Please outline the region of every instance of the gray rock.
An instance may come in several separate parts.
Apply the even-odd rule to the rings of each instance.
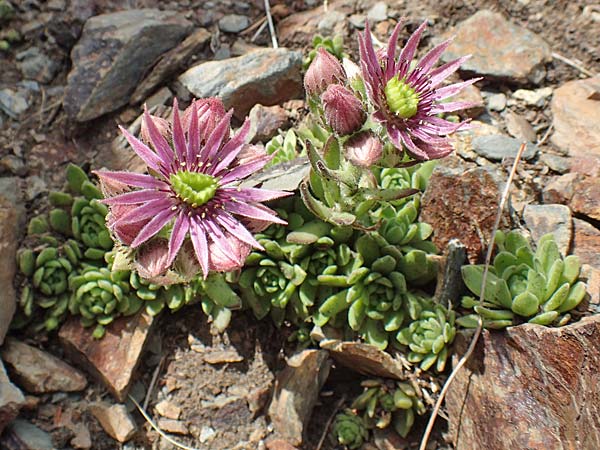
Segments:
[[[178,80],[186,89],[198,98],[217,96],[221,98],[227,108],[233,107],[237,117],[243,117],[257,102],[266,106],[277,104],[302,95],[302,81],[300,72],[302,61],[302,52],[280,49],[261,49],[240,57],[219,61],[206,62],[193,67],[180,76]]]
[[[336,34],[333,32],[337,29],[337,25],[345,22],[346,14],[336,10],[330,10],[324,14],[323,14],[321,19],[318,23],[317,28],[320,33],[329,34]]]
[[[386,2],[382,1],[379,1],[370,8],[367,13],[367,17],[371,23],[379,22],[383,21],[387,19],[387,10],[388,8]]]
[[[0,172],[7,171],[14,175],[20,176],[24,176],[27,172],[27,167],[24,162],[22,158],[20,158],[15,155],[10,154],[0,158]]]
[[[224,32],[231,33],[236,33],[240,32],[245,29],[250,25],[250,21],[248,17],[243,15],[235,14],[229,14],[224,16],[219,20],[218,25],[220,30]]]
[[[524,140],[533,143],[537,140],[537,136],[534,130],[527,120],[524,117],[509,110],[506,113],[505,118],[507,130],[510,135],[522,141]]]
[[[19,385],[29,392],[38,394],[52,392],[74,392],[83,390],[87,385],[87,381],[84,375],[74,368],[50,354],[12,338],[7,338],[1,353],[3,361],[7,364]]]
[[[20,390],[13,384],[11,382],[7,375],[2,361],[0,359],[0,434],[6,425],[16,418],[22,406],[26,403],[25,398]]]
[[[553,233],[554,237],[559,249],[563,255],[568,255],[573,231],[573,227],[570,208],[564,205],[556,204],[535,205],[531,204],[524,208],[523,218],[527,227],[530,230],[533,241],[538,242],[541,237],[548,233]]]
[[[1,90],[0,91],[0,109],[10,117],[17,120],[26,112],[30,105],[25,93],[20,90],[16,91],[6,88]]]
[[[56,448],[53,443],[51,435],[34,425],[24,420],[17,419],[8,426],[0,441],[0,447],[8,449],[31,450],[52,450]]]
[[[29,176],[26,181],[25,194],[26,200],[32,200],[41,194],[48,191],[48,187],[46,182],[40,176],[36,175]]]
[[[48,83],[53,80],[60,67],[58,62],[50,58],[37,47],[32,47],[17,54],[16,57],[19,68],[25,78],[37,80],[42,83]]]
[[[500,161],[506,158],[514,158],[516,155],[521,144],[519,140],[502,135],[492,135],[488,136],[480,136],[473,139],[472,143],[474,151],[481,156],[493,161]],[[521,159],[528,160],[534,158],[537,152],[537,147],[528,142]]]
[[[541,153],[540,157],[540,161],[550,168],[552,170],[560,174],[565,174],[569,169],[569,159],[565,157],[553,154],[545,153]]]
[[[487,10],[482,10],[459,24],[452,34],[456,34],[456,38],[448,50],[441,58],[446,62],[453,60],[466,54],[474,55],[460,67],[462,71],[474,73],[484,76],[488,79],[504,80],[514,83],[539,83],[545,76],[545,63],[551,61],[551,50],[549,45],[537,35],[506,20],[501,14]]]
[[[299,352],[287,360],[287,367],[280,372],[277,377],[272,401],[269,407],[269,414],[275,431],[286,439],[291,444],[296,446],[302,443],[304,434],[320,391],[328,376],[331,365],[327,351],[310,349]]]
[[[502,93],[498,93],[489,96],[487,100],[488,106],[489,111],[497,111],[499,112],[504,110],[506,106],[507,102],[506,95]]]
[[[352,24],[353,27],[357,29],[361,29],[361,30],[365,28],[365,24],[366,16],[362,14],[353,14],[348,17],[348,21]]]
[[[80,122],[87,121],[117,109],[126,104],[142,77],[163,53],[176,46],[191,30],[192,24],[181,15],[175,12],[150,9],[142,9],[116,12],[92,17],[85,23],[80,40],[72,50],[71,57],[73,67],[68,77],[64,106],[69,116]]]

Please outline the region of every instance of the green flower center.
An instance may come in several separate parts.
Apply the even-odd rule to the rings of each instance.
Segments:
[[[418,93],[403,79],[401,80],[396,76],[395,76],[389,80],[384,89],[386,99],[389,109],[403,119],[408,119],[416,115],[418,109],[419,99]]]
[[[170,175],[171,186],[174,192],[186,203],[195,208],[208,202],[214,197],[218,187],[218,183],[216,178],[207,174],[185,171],[180,171],[175,174]]]

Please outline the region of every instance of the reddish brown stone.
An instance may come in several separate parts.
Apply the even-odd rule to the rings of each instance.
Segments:
[[[579,175],[572,173],[568,173],[564,175],[552,178],[551,181],[547,183],[543,190],[543,203],[548,204],[554,203],[557,204],[568,204],[570,201],[574,193],[574,188],[576,181],[579,177]]]
[[[485,110],[484,100],[478,87],[474,85],[470,85],[463,89],[460,93],[453,97],[453,101],[462,101],[474,103],[475,105],[467,109],[457,112],[462,116],[471,118],[475,118],[482,114]]]
[[[143,311],[132,317],[123,317],[116,320],[106,328],[106,335],[101,339],[92,338],[93,327],[89,328],[82,327],[77,318],[73,318],[63,325],[59,332],[59,337],[66,351],[71,358],[106,385],[110,392],[120,401],[126,400],[128,391],[145,345],[150,335],[153,317]]]
[[[17,238],[19,229],[19,213],[14,203],[2,195],[0,195],[0,267],[3,267],[0,271],[0,345],[1,345],[7,332],[16,309],[16,295],[13,285],[13,281],[16,271],[16,254],[18,242]]]
[[[597,268],[600,269],[600,230],[599,230],[589,223],[579,219],[573,219],[574,233],[572,248],[572,253],[578,256],[580,260],[583,264],[588,264]]]
[[[501,183],[493,169],[481,167],[467,170],[459,168],[452,169],[441,166],[433,172],[422,200],[420,220],[430,224],[435,231],[432,239],[438,248],[443,250],[451,239],[458,239],[466,246],[469,260],[473,263],[478,262],[482,257],[482,250],[487,247],[496,217],[501,195],[500,188]]]
[[[27,402],[21,391],[13,384],[11,382],[6,373],[1,360],[0,361],[0,434],[5,426],[17,417],[21,408],[26,406]]]
[[[268,107],[258,104],[250,110],[249,116],[251,123],[251,129],[250,134],[252,137],[252,142],[265,142],[267,141],[277,134],[278,129],[285,127],[288,121],[287,113],[285,109],[278,105]]]
[[[600,182],[598,178],[583,177],[576,182],[573,195],[569,204],[573,212],[581,214],[596,220],[600,220]]]
[[[510,328],[502,332],[484,331],[468,364],[458,374],[448,393],[446,404],[449,421],[449,435],[457,450],[492,449],[496,450],[531,449],[600,449],[600,428],[597,423],[600,412],[600,385],[597,380],[600,369],[600,315],[593,315],[566,327],[554,328],[528,324]],[[470,340],[459,334],[456,341],[457,352],[453,362],[466,350]]]
[[[288,442],[282,439],[271,439],[267,441],[266,442],[266,448],[269,450],[298,450],[297,447],[296,447],[292,445]]]
[[[572,156],[593,156],[600,160],[600,100],[589,97],[595,90],[597,85],[600,81],[600,76],[583,80],[569,81],[554,91],[551,106],[553,116],[554,132],[551,139],[556,146],[567,152]]]

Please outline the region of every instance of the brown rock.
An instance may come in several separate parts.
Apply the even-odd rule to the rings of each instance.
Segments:
[[[600,76],[583,80],[569,81],[554,91],[551,106],[553,116],[554,132],[551,139],[556,146],[566,151],[572,156],[592,156],[600,160],[600,100],[590,98],[590,94],[595,90],[594,86],[600,82]]]
[[[578,179],[575,184],[574,192],[569,205],[574,212],[591,218],[596,220],[600,220],[600,180],[595,177],[584,177]]]
[[[589,302],[593,310],[600,313],[600,268],[595,268],[588,264],[583,264],[581,270],[580,275],[580,279],[586,283],[587,287],[587,291],[590,297]]]
[[[530,204],[525,207],[523,217],[527,227],[531,232],[532,239],[536,242],[544,235],[552,232],[559,249],[563,255],[568,255],[572,237],[572,230],[573,228],[570,209],[566,206],[557,204],[552,204],[536,205]]]
[[[567,173],[567,174],[557,177],[552,178],[543,189],[543,194],[542,194],[544,203],[549,204],[553,203],[558,204],[568,204],[573,196],[575,184],[580,175],[573,173]]]
[[[244,360],[243,356],[242,356],[234,349],[229,350],[211,351],[205,354],[203,358],[206,363],[211,364],[219,364],[240,362]]]
[[[177,420],[181,414],[181,408],[178,406],[172,403],[168,400],[163,400],[156,404],[155,408],[158,413],[165,418]]]
[[[469,85],[460,92],[460,93],[453,97],[453,101],[462,101],[475,103],[475,106],[458,112],[463,116],[471,118],[475,118],[482,114],[485,110],[485,106],[484,101],[479,88],[474,85]]]
[[[18,239],[17,240],[19,226],[18,221],[18,213],[15,204],[3,195],[0,195],[0,266],[2,269],[0,271],[0,346],[3,342],[11,321],[16,309],[16,294],[13,285],[13,281],[16,271],[16,254]]]
[[[275,431],[293,445],[300,445],[303,440],[303,434],[309,421],[320,390],[327,378],[331,364],[328,352],[324,350],[304,350],[288,359],[286,368],[278,374],[275,384],[275,389],[272,401],[269,407],[269,414]]]
[[[52,441],[52,436],[48,433],[27,421],[19,419],[16,419],[9,425],[0,438],[0,448],[4,450],[55,450],[56,448]]]
[[[328,339],[320,342],[321,348],[328,350],[335,361],[340,364],[357,372],[368,376],[372,376],[397,379],[402,380],[406,378],[406,372],[403,367],[402,362],[394,358],[390,353],[383,351],[372,345],[363,343]]]
[[[182,68],[186,67],[190,60],[198,54],[207,44],[211,40],[211,35],[205,28],[200,28],[190,35],[177,46],[160,57],[150,73],[137,87],[131,97],[130,104],[135,104],[141,102],[159,86],[164,81],[179,73]]]
[[[59,332],[59,337],[65,350],[70,356],[72,360],[76,361],[89,372],[103,382],[115,397],[120,401],[125,401],[136,368],[140,360],[142,352],[150,334],[153,317],[143,311],[132,317],[123,317],[116,320],[106,328],[106,335],[101,339],[92,339],[93,328],[83,328],[77,318],[73,318],[63,325]]]
[[[127,411],[127,408],[122,404],[117,404],[111,405],[105,402],[98,402],[89,406],[89,410],[100,423],[103,429],[113,438],[122,443],[126,442],[133,437],[136,432],[136,425],[134,421]]]
[[[509,328],[502,332],[484,331],[468,364],[458,374],[448,393],[446,404],[449,420],[449,435],[457,450],[501,449],[600,449],[600,430],[597,426],[600,401],[600,391],[597,380],[600,369],[600,315],[593,315],[565,327],[553,328],[527,324]],[[457,353],[454,360],[466,350],[470,340],[459,334],[456,343]]]
[[[410,442],[400,436],[394,431],[392,426],[385,429],[381,429],[375,428],[373,431],[373,440],[378,450],[393,450],[409,448]]]
[[[458,25],[455,31],[456,37],[446,53],[441,58],[446,62],[468,54],[473,56],[460,67],[462,71],[469,72],[484,76],[488,79],[506,80],[516,83],[538,83],[543,80],[545,74],[544,63],[551,61],[551,51],[549,45],[537,35],[506,20],[501,14],[487,10],[481,10]]]
[[[188,435],[188,430],[187,425],[182,421],[164,418],[159,418],[158,423],[159,428],[167,433],[171,433],[183,435]]]
[[[582,264],[588,264],[600,270],[600,231],[592,225],[582,220],[573,218],[574,231],[574,235],[572,247],[572,253],[578,256]]]
[[[281,439],[271,439],[267,441],[266,442],[266,448],[269,450],[299,450],[294,446],[285,440]]]
[[[2,358],[8,366],[16,381],[26,390],[31,393],[67,392],[82,391],[87,385],[87,381],[84,375],[74,368],[55,357],[45,352],[21,342],[13,338],[7,338],[1,353]]]
[[[481,167],[465,170],[461,168],[453,169],[441,166],[434,170],[427,188],[423,196],[420,216],[420,220],[430,224],[435,231],[432,240],[440,249],[444,249],[451,239],[458,239],[466,246],[469,260],[473,263],[479,261],[482,255],[482,250],[486,248],[493,228],[501,195],[500,190],[501,183],[494,169]]]
[[[530,142],[535,143],[537,138],[536,134],[534,130],[527,120],[522,116],[511,111],[508,111],[505,117],[506,124],[508,133],[512,136],[522,141],[526,141]]]
[[[303,90],[301,74],[302,56],[301,52],[280,48],[276,49],[264,48],[239,57],[216,61],[204,62],[189,69],[178,78],[178,82],[194,95],[199,98],[210,97],[220,97],[227,108],[233,108],[237,117],[242,119],[255,104],[272,105],[279,104],[288,99],[301,97]]]
[[[285,109],[278,105],[268,107],[258,104],[250,110],[249,117],[251,124],[251,128],[250,133],[252,142],[266,142],[267,141],[277,134],[278,129],[284,128],[288,121],[287,113]]]
[[[0,435],[7,424],[17,417],[18,414],[21,407],[26,406],[26,400],[21,391],[13,384],[11,382],[7,375],[2,361],[0,359]]]

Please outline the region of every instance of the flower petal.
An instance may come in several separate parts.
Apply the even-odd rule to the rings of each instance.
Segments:
[[[114,207],[111,211],[111,221],[117,226],[119,226],[134,223],[153,217],[161,211],[164,210],[169,209],[174,205],[170,198],[159,198],[161,199],[152,200],[141,205],[132,207],[119,217],[115,212]]]
[[[187,161],[188,169],[195,165],[196,161],[196,156],[200,149],[200,132],[198,124],[198,113],[196,101],[193,101],[192,105],[190,106],[191,110],[191,116],[187,133],[188,137],[187,154]]]
[[[407,152],[416,159],[421,160],[429,160],[430,158],[428,154],[424,150],[420,148],[415,144],[411,138],[408,133],[401,130],[398,130],[402,141],[405,147]]]
[[[436,90],[435,95],[435,100],[442,100],[455,95],[461,91],[466,87],[473,84],[482,79],[481,77],[479,78],[474,78],[469,80],[448,85],[440,88]]]
[[[169,186],[164,182],[157,179],[150,175],[131,172],[119,171],[107,171],[99,170],[93,172],[101,179],[108,179],[108,180],[126,184],[133,187],[146,188],[166,189]]]
[[[225,144],[219,153],[219,159],[220,161],[210,173],[214,176],[219,176],[220,172],[228,168],[231,163],[242,150],[248,135],[250,128],[250,123],[249,119],[246,119],[241,127],[232,139]]]
[[[404,62],[408,63],[403,65],[404,73],[397,74],[400,79],[405,76],[409,66],[416,52],[421,36],[425,29],[427,25],[427,21],[424,21],[417,29],[409,38],[406,44],[400,53],[399,62]]]
[[[117,205],[138,204],[160,199],[165,199],[169,198],[169,194],[163,191],[152,189],[145,189],[143,190],[129,192],[101,200],[101,202],[110,205]]]
[[[405,18],[401,18],[396,25],[389,39],[387,49],[387,57],[385,69],[385,79],[388,80],[392,78],[395,74],[396,66],[395,58],[396,54],[396,49],[398,41],[399,33],[405,22]]]
[[[228,230],[240,240],[251,246],[259,249],[264,250],[262,246],[246,228],[238,221],[232,216],[224,212],[222,212],[216,216],[216,220],[224,229]]]
[[[456,101],[457,102],[438,103],[433,106],[430,111],[431,114],[437,114],[441,113],[450,112],[471,108],[478,105],[476,102]]]
[[[229,135],[230,131],[230,123],[233,112],[233,110],[231,110],[221,119],[208,138],[203,148],[199,153],[200,161],[203,164],[208,162],[215,166],[215,161],[213,161],[225,137]]]
[[[143,119],[145,122],[151,142],[156,152],[160,157],[162,164],[165,168],[171,168],[174,160],[173,156],[173,151],[163,136],[150,116],[146,107],[144,107],[144,114]]]
[[[235,256],[235,251],[228,238],[218,224],[211,218],[207,218],[203,220],[203,224],[211,241],[220,249],[224,257],[231,261],[232,263],[239,264],[239,262]],[[237,239],[230,233],[229,233],[232,239]],[[221,213],[217,212],[218,216]]]
[[[178,253],[190,228],[190,220],[185,211],[181,210],[178,217],[175,220],[171,234],[168,247],[168,253],[167,264],[171,265]]]
[[[235,181],[240,180],[256,172],[261,169],[272,159],[274,155],[265,155],[254,159],[242,165],[238,166],[233,169],[222,178],[219,182],[220,186],[224,186]]]
[[[187,156],[185,136],[182,126],[178,107],[178,103],[176,98],[174,98],[173,103],[173,142],[178,161],[180,163],[187,162]]]
[[[132,135],[123,127],[119,125],[119,128],[135,152],[146,164],[150,168],[157,172],[162,172],[162,167],[161,160],[156,153],[143,143]]]
[[[471,56],[467,55],[449,62],[431,71],[430,73],[431,89],[436,87],[443,82],[446,78],[457,70],[463,62],[467,61]]]
[[[202,270],[204,279],[206,279],[209,273],[209,261],[207,237],[201,219],[197,216],[192,216],[189,229],[190,233],[190,237],[194,248],[195,253]]]
[[[250,218],[255,219],[268,221],[281,224],[288,224],[286,222],[275,215],[276,213],[263,205],[263,209],[256,206],[240,202],[227,202],[225,208],[228,212]]]
[[[424,72],[429,72],[431,68],[435,65],[443,53],[448,47],[451,43],[453,39],[449,39],[439,44],[432,49],[421,59],[417,65]]]
[[[142,228],[130,246],[134,249],[155,235],[175,216],[176,212],[170,209],[168,209],[160,212]]]

